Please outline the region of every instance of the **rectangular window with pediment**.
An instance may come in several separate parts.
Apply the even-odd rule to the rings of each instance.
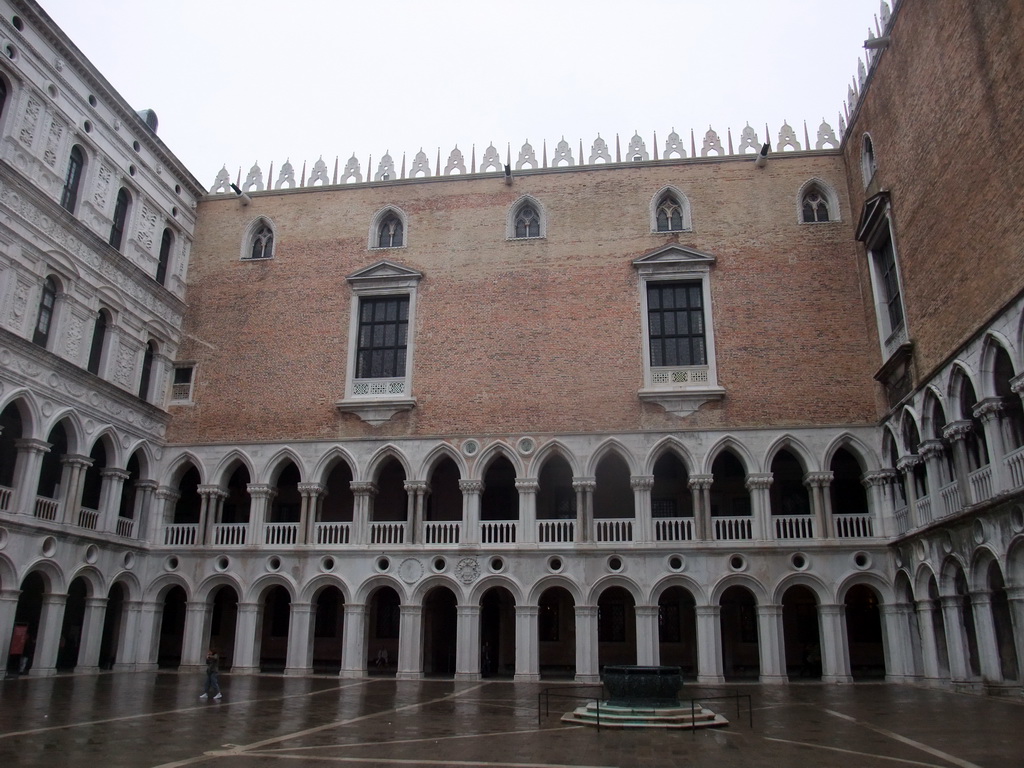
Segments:
[[[356,363],[356,379],[400,378],[405,376],[408,335],[409,307],[409,296],[368,297],[360,298],[360,314]]]
[[[711,271],[715,261],[714,256],[671,243],[633,261],[639,273],[644,371],[644,386],[638,394],[641,400],[654,403],[677,415],[690,414],[706,401],[722,398],[725,390],[718,386],[710,292]]]

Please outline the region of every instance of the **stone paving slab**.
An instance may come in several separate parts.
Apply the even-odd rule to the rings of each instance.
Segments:
[[[921,766],[941,768],[1020,768],[1024,763],[1024,700],[967,695],[920,687],[890,684],[686,687],[684,695],[702,697],[738,692],[752,697],[755,723],[749,726],[745,702],[738,717],[735,701],[707,703],[729,717],[728,728],[685,732],[600,730],[562,723],[559,717],[583,701],[568,698],[552,699],[550,713],[538,720],[538,692],[557,683],[402,681],[384,678],[345,681],[330,677],[222,676],[223,700],[200,701],[201,677],[174,673],[109,673],[96,676],[9,679],[0,682],[0,766],[98,768],[213,766],[220,768],[291,768],[295,766],[480,766],[484,768],[622,768],[796,766],[839,768]],[[584,694],[578,687],[557,686],[565,694]]]

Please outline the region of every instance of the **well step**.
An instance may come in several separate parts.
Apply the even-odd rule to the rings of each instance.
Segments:
[[[596,703],[592,702],[563,715],[561,719],[565,722],[593,726],[598,725],[598,718],[602,727],[615,728],[645,728],[686,729],[724,726],[730,724],[726,718],[704,707],[698,707],[692,711],[688,708],[671,707],[659,708],[633,708],[610,705],[602,705],[599,710]]]

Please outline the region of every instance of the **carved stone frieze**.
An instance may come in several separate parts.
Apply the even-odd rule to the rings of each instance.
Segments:
[[[130,386],[134,370],[135,354],[134,350],[124,344],[120,344],[118,350],[115,374],[114,378],[116,383],[122,386],[126,387]]]
[[[158,217],[157,213],[147,201],[143,201],[138,221],[138,227],[136,239],[147,251],[152,250],[154,241],[154,234]]]
[[[30,96],[27,102],[24,116],[22,121],[22,125],[19,135],[21,142],[27,146],[31,147],[35,138],[39,117],[42,110],[42,104],[35,97]]]
[[[64,131],[66,127],[58,118],[54,117],[51,120],[48,132],[46,144],[43,155],[44,162],[51,168],[55,167],[63,136]]]

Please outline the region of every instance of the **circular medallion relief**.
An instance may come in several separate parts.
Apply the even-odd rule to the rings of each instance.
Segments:
[[[399,567],[399,575],[402,580],[409,584],[415,583],[421,579],[424,572],[424,568],[421,562],[414,558],[408,558],[403,561]]]
[[[479,565],[475,558],[467,557],[459,560],[456,569],[456,577],[463,583],[469,585],[476,581],[479,576],[480,570]]]

